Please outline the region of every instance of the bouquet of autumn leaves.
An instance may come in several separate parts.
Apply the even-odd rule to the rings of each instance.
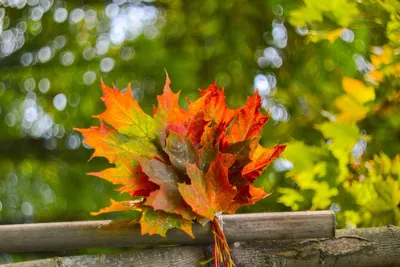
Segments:
[[[103,93],[102,99],[107,109],[101,114],[93,117],[100,119],[100,126],[93,126],[87,129],[75,129],[83,134],[86,144],[95,149],[92,157],[104,157],[116,167],[88,174],[102,178],[114,184],[122,184],[118,191],[129,193],[130,199],[120,202],[112,201],[112,205],[92,214],[96,215],[105,212],[128,210],[141,210],[140,222],[142,234],[158,234],[164,237],[169,228],[179,228],[193,237],[192,224],[196,221],[200,223],[210,219],[214,236],[214,259],[217,267],[221,261],[225,266],[232,266],[228,245],[216,215],[223,213],[233,214],[239,207],[252,204],[268,195],[260,188],[256,188],[252,183],[272,161],[279,156],[284,149],[285,145],[277,145],[272,148],[264,148],[259,143],[261,131],[268,118],[260,112],[261,99],[257,92],[248,99],[244,107],[237,109],[229,109],[225,103],[224,91],[219,89],[215,83],[211,85],[205,90],[200,90],[201,97],[193,102],[188,101],[187,111],[178,105],[179,93],[174,94],[170,88],[170,81],[167,75],[163,94],[157,97],[159,107],[154,107],[154,115],[150,116],[143,111],[132,95],[130,85],[127,86],[125,93],[116,88],[110,88],[101,81]]]

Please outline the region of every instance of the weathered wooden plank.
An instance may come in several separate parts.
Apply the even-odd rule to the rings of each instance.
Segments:
[[[46,223],[15,225],[0,225],[0,252],[39,251],[48,251],[95,247],[128,247],[139,245],[182,244],[203,244],[212,242],[212,236],[209,224],[204,227],[197,224],[192,228],[196,239],[192,238],[182,231],[175,229],[168,231],[166,239],[156,235],[141,235],[140,228],[137,224],[124,227],[111,221],[87,221],[81,222]],[[229,242],[276,239],[325,238],[334,237],[335,221],[334,214],[329,211],[312,211],[308,212],[293,212],[226,215],[222,216],[224,231]]]
[[[59,257],[50,259],[40,260],[10,264],[4,266],[17,267],[64,267],[79,266],[92,267],[103,266],[107,267],[116,266],[160,267],[161,266],[165,267],[188,266],[192,267],[201,266],[201,262],[205,261],[206,257],[203,248],[199,246],[184,246],[180,247],[158,248],[152,249],[140,250],[129,252],[111,254],[101,255],[89,255],[65,257]]]
[[[390,226],[386,227],[337,230],[335,239],[284,240],[278,241],[265,241],[236,244],[236,246],[232,246],[232,255],[237,266],[257,266],[296,267],[300,266],[315,267],[319,266],[330,267],[359,267],[400,266],[400,227]]]
[[[336,230],[336,238],[328,238],[293,240],[283,240],[243,242],[232,244],[232,255],[237,267],[263,267],[267,266],[286,267],[366,267],[400,266],[400,227],[389,226],[387,227],[356,229]],[[97,266],[101,267],[118,266],[195,266],[200,266],[200,262],[205,259],[203,247],[198,246],[184,246],[178,247],[147,249],[139,251],[112,254],[65,257],[5,265],[5,267],[45,267],[68,266]]]

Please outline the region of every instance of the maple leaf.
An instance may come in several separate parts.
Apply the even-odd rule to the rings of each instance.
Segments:
[[[158,234],[164,237],[166,236],[166,232],[170,229],[174,228],[178,228],[182,230],[194,238],[192,231],[192,227],[193,221],[183,219],[181,216],[174,214],[167,213],[159,210],[155,210],[151,208],[145,207],[147,208],[143,208],[143,213],[140,221],[141,225],[141,231],[142,235],[147,234],[151,235]]]
[[[251,205],[269,196],[269,194],[264,192],[264,189],[255,187],[253,184],[250,183],[246,185],[242,185],[238,190],[238,193],[230,205],[230,210],[234,212],[239,208],[243,206],[246,206]]]
[[[211,164],[208,172],[204,174],[195,164],[187,164],[187,173],[191,180],[191,184],[178,184],[179,190],[185,200],[192,208],[196,213],[211,220],[212,220],[217,212],[228,212],[232,213],[228,208],[230,203],[235,197],[237,192],[236,188],[229,183],[228,173],[228,169],[233,163],[235,159],[233,155],[218,153],[215,159]]]
[[[102,178],[114,184],[123,184],[127,182],[133,175],[132,169],[136,167],[137,166],[132,166],[128,163],[124,163],[122,164],[118,164],[118,167],[114,168],[110,168],[102,171],[96,172],[90,172],[86,174],[94,176],[101,178]]]
[[[103,93],[102,99],[106,106],[106,110],[101,114],[93,117],[103,120],[115,128],[119,132],[128,136],[138,138],[152,140],[155,138],[156,129],[154,119],[143,111],[132,95],[130,83],[127,87],[125,93],[115,88],[114,89],[110,88],[101,81]]]
[[[104,179],[114,184],[122,184],[123,186],[117,190],[121,192],[128,192],[132,196],[148,196],[151,191],[157,189],[157,185],[153,184],[143,172],[140,166],[136,163],[128,164],[130,163],[124,163],[122,164],[117,164],[117,168],[111,168],[98,172],[91,172],[87,174],[89,175],[96,176]]]
[[[187,135],[189,135],[192,144],[196,149],[201,147],[201,141],[205,128],[209,123],[209,121],[205,120],[205,116],[203,111],[201,111],[194,115],[194,116],[190,123],[187,131]]]
[[[195,101],[189,104],[189,108],[188,109],[189,113],[195,113],[200,111],[204,111],[206,121],[214,120],[218,123],[224,121],[230,121],[233,117],[235,115],[235,111],[228,108],[225,103],[225,97],[223,88],[221,92],[215,83],[211,85],[205,90],[200,90],[201,97]]]
[[[191,226],[196,219],[199,223],[205,219],[211,220],[215,244],[215,264],[219,267],[219,262],[231,267],[230,250],[216,215],[224,212],[233,214],[239,207],[253,204],[269,195],[253,185],[254,181],[274,159],[284,151],[285,145],[278,145],[272,148],[265,148],[260,145],[261,131],[268,118],[260,112],[261,99],[257,92],[253,96],[248,98],[245,106],[238,109],[229,109],[225,102],[224,89],[220,90],[215,83],[211,85],[205,90],[200,90],[201,97],[192,102],[188,101],[188,111],[179,106],[179,92],[174,94],[170,88],[170,80],[167,74],[163,94],[157,97],[158,104],[152,117],[144,113],[132,95],[129,84],[124,93],[116,88],[111,88],[101,82],[103,93],[102,99],[106,107],[104,112],[94,117],[100,119],[100,127],[93,127],[86,129],[74,129],[82,133],[85,143],[95,149],[92,157],[104,157],[115,166],[102,171],[88,173],[122,186],[117,191],[129,194],[130,199],[117,202],[111,199],[111,205],[91,214],[95,215],[108,212],[128,210],[141,210],[140,222],[143,234],[158,234],[164,237],[169,229],[178,228],[193,236]]]
[[[122,201],[118,202],[112,199],[110,199],[111,203],[111,205],[107,207],[100,209],[100,211],[96,212],[91,212],[91,215],[96,215],[94,216],[104,213],[120,211],[132,210],[141,211],[141,210],[139,207],[139,203],[141,203],[143,199],[141,198],[140,198],[136,200]]]
[[[153,183],[149,183],[148,178],[143,176],[138,168],[138,164],[137,160],[142,157],[151,158],[157,154],[157,150],[154,145],[143,140],[141,141],[128,139],[114,130],[101,123],[100,127],[92,127],[88,129],[74,129],[81,132],[85,138],[85,143],[95,148],[92,158],[102,156],[108,159],[112,163],[116,163],[116,168],[110,168],[100,172],[92,172],[88,174],[102,178],[111,182],[114,184],[123,184],[124,186],[118,190],[122,192],[129,192],[133,196],[141,195],[144,196],[148,195],[148,191],[154,190],[156,188]]]
[[[186,164],[195,162],[195,158],[196,152],[194,147],[189,138],[183,136],[177,133],[171,131],[166,139],[166,145],[164,151],[168,154],[170,162],[176,169],[182,173],[186,173]]]
[[[100,127],[92,127],[88,129],[83,129],[73,128],[82,133],[85,139],[85,143],[96,150],[91,157],[104,157],[108,159],[110,163],[125,163],[134,161],[140,157],[154,157],[157,153],[156,147],[151,143],[144,140],[129,139],[119,133],[113,129],[101,123]]]
[[[160,189],[153,191],[147,198],[145,205],[151,206],[156,210],[162,210],[166,212],[175,213],[181,215],[184,219],[191,220],[195,218],[195,214],[192,212],[191,208],[183,199],[183,198],[179,192],[178,187],[179,177],[174,171],[172,167],[161,161],[157,159],[153,159],[149,160],[142,160],[141,165],[145,173],[149,176],[149,180],[160,186]]]
[[[164,89],[162,95],[157,96],[158,103],[158,107],[154,107],[154,118],[160,121],[163,125],[167,126],[173,121],[175,123],[179,122],[183,123],[187,119],[186,114],[187,113],[184,109],[179,106],[179,96],[180,92],[174,94],[170,88],[170,80],[167,73]]]
[[[201,146],[196,152],[195,160],[198,167],[201,171],[205,172],[207,171],[210,164],[213,160],[215,157],[217,153],[217,149],[214,144],[216,139],[219,134],[218,127],[220,126],[216,124],[212,125],[212,122],[206,126],[200,142]]]
[[[250,139],[258,135],[261,130],[268,119],[268,117],[263,115],[259,110],[261,106],[261,98],[256,90],[254,95],[248,98],[245,106],[239,110],[227,134],[224,138],[230,144],[245,140]]]
[[[252,145],[253,148],[249,156],[251,162],[244,166],[242,171],[242,175],[247,179],[253,181],[260,176],[264,169],[274,160],[279,157],[284,150],[286,146],[284,145],[277,145],[272,148],[265,148],[261,146],[258,142],[253,142]]]
[[[142,169],[143,168],[139,165],[138,165],[133,168],[129,169],[130,173],[130,174],[129,178],[125,181],[122,187],[116,190],[122,193],[128,193],[132,196],[145,196],[143,197],[149,196],[150,193],[159,188],[159,186],[149,180],[149,178],[146,174]]]

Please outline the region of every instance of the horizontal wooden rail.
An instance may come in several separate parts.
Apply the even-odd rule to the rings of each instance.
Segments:
[[[123,227],[123,224],[110,221],[86,221],[79,222],[44,223],[15,225],[0,225],[0,252],[50,251],[98,247],[128,247],[140,245],[195,244],[203,244],[212,243],[211,227],[208,223],[205,227],[195,224],[193,228],[195,240],[182,231],[176,229],[168,230],[166,238],[155,235],[141,235],[140,226],[136,224]],[[335,218],[332,211],[310,211],[308,212],[292,212],[222,215],[223,229],[228,242],[237,242],[258,240],[320,238],[330,238],[334,236],[335,228]]]
[[[239,242],[232,244],[232,256],[236,266],[248,266],[263,267],[267,266],[286,267],[380,267],[389,267],[400,266],[400,227],[390,226],[389,227],[337,230],[335,238],[329,238],[294,240],[279,240],[269,241]],[[4,267],[57,267],[80,266],[97,266],[101,267],[118,266],[161,266],[165,267],[186,266],[205,266],[199,264],[207,258],[204,247],[198,246],[177,246],[169,247],[139,250],[127,252],[110,254],[63,257],[4,265]]]

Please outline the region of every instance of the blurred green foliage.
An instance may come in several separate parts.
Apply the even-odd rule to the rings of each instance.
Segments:
[[[214,0],[194,1],[172,0],[149,1],[131,0],[96,1],[24,0],[0,0],[0,223],[21,223],[54,221],[127,218],[130,214],[107,214],[94,218],[89,213],[109,204],[109,198],[122,199],[108,183],[84,173],[106,168],[107,162],[98,158],[87,162],[92,152],[82,144],[80,137],[71,127],[87,127],[96,123],[90,116],[101,113],[104,108],[100,98],[99,78],[122,89],[131,82],[135,97],[149,114],[163,87],[166,69],[169,73],[174,91],[181,90],[181,105],[185,105],[185,97],[193,99],[198,96],[198,88],[205,88],[216,79],[219,86],[225,87],[228,105],[232,107],[243,105],[247,96],[257,88],[263,97],[263,108],[272,115],[263,132],[263,146],[270,146],[278,142],[287,144],[287,150],[256,182],[273,195],[240,212],[331,209],[336,211],[339,227],[373,226],[387,224],[400,225],[399,209],[400,197],[399,181],[400,119],[399,101],[400,53],[400,3],[395,0],[370,0],[362,1],[338,0],[290,0],[256,1]]]

